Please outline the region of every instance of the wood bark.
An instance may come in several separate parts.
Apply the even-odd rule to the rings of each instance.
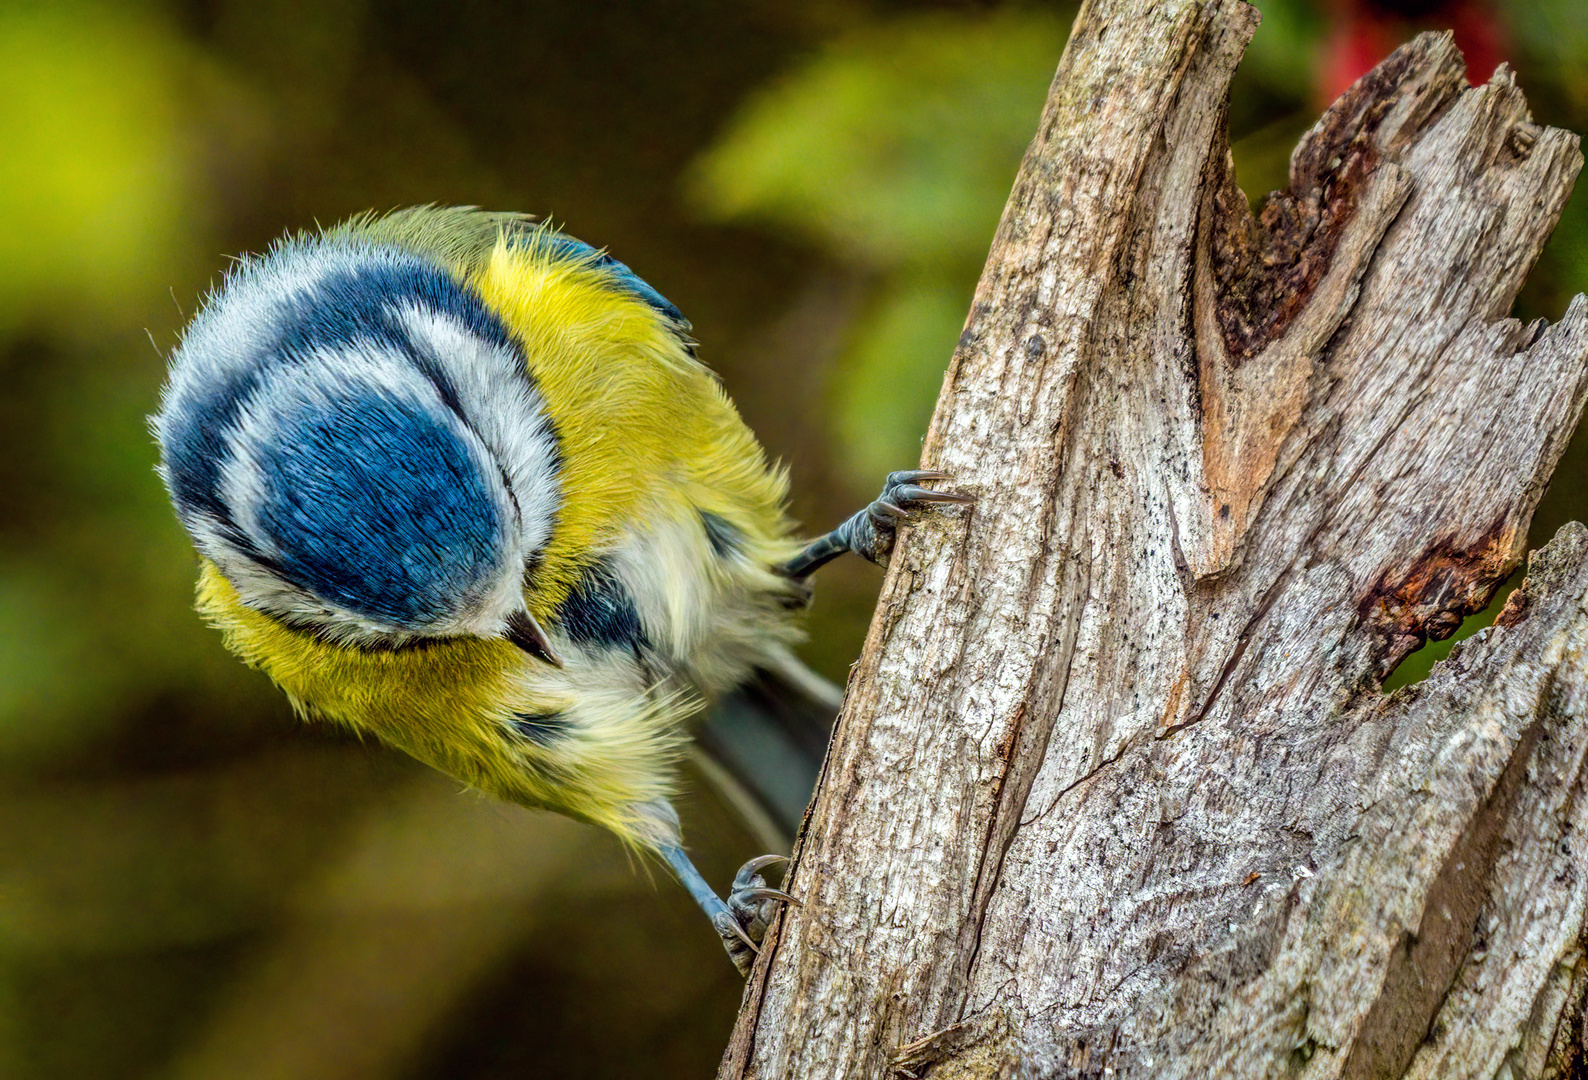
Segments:
[[[1588,530],[1572,524],[1531,557],[1525,583],[1497,624],[1463,643],[1423,683],[1386,695],[1380,682],[1409,651],[1483,608],[1521,557],[1530,517],[1588,393],[1588,305],[1578,296],[1558,325],[1518,325],[1506,313],[1564,204],[1581,161],[1575,136],[1535,125],[1508,71],[1473,89],[1448,35],[1425,35],[1399,50],[1334,104],[1294,152],[1289,187],[1252,214],[1234,182],[1224,123],[1227,85],[1259,17],[1237,0],[1093,0],[1080,13],[950,366],[923,458],[980,498],[972,513],[943,515],[901,538],[786,886],[800,899],[768,936],[720,1077],[1519,1077],[1588,1075],[1584,1038],[1588,713]]]

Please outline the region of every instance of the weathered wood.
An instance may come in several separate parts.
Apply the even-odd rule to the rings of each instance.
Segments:
[[[1400,50],[1335,104],[1293,155],[1290,188],[1252,217],[1232,178],[1224,126],[1225,91],[1258,16],[1236,0],[1095,0],[1082,10],[994,243],[923,456],[981,499],[973,514],[933,522],[905,536],[885,584],[787,887],[805,903],[785,914],[754,973],[721,1077],[1032,1076],[1554,1076],[1583,1056],[1585,756],[1588,751],[1588,530],[1572,525],[1533,558],[1523,596],[1419,685],[1385,696],[1378,684],[1408,651],[1484,606],[1520,556],[1530,516],[1588,394],[1588,305],[1579,296],[1558,326],[1521,326],[1504,316],[1565,201],[1581,161],[1574,136],[1534,125],[1508,72],[1470,90],[1449,37],[1426,35]]]

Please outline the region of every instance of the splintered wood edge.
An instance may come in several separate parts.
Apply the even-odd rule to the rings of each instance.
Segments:
[[[1109,1028],[1046,1032],[1028,1025],[1016,975],[968,970],[958,954],[881,964],[886,943],[833,937],[844,925],[818,903],[780,917],[756,966],[720,1076],[822,1073],[963,1075],[971,1060],[1121,1074],[1267,1076],[1281,1059],[1308,1076],[1493,1075],[1498,1062],[1558,1059],[1586,979],[1569,958],[1582,924],[1582,886],[1557,844],[1540,855],[1531,839],[1575,828],[1586,711],[1555,676],[1582,684],[1584,581],[1559,567],[1583,558],[1580,528],[1539,554],[1528,589],[1501,627],[1460,647],[1426,684],[1386,699],[1371,684],[1353,688],[1341,714],[1366,756],[1340,763],[1360,798],[1383,796],[1361,819],[1375,839],[1321,851],[1329,865],[1299,866],[1247,926],[1203,927],[1205,954]],[[1357,330],[1352,311],[1381,234],[1418,195],[1395,161],[1469,93],[1449,40],[1425,35],[1334,106],[1292,158],[1293,199],[1269,202],[1267,236],[1231,198],[1214,162],[1201,190],[1223,191],[1223,240],[1204,215],[1192,250],[1203,260],[1194,375],[1202,394],[1252,393],[1265,366],[1313,399],[1300,409],[1278,394],[1278,420],[1194,411],[1194,464],[1246,493],[1220,534],[1215,497],[1183,503],[1170,545],[1191,592],[1249,572],[1246,529],[1268,501],[1296,499],[1306,483],[1303,451],[1337,420],[1304,354]],[[1119,257],[1126,247],[1089,249],[1066,230],[1077,198],[1103,214],[1114,177],[1061,168],[1079,152],[1062,124],[1107,109],[1116,132],[1159,112],[1186,118],[1184,100],[1153,88],[1227,78],[1255,19],[1251,8],[1213,0],[1164,8],[1104,0],[1084,7],[991,255],[927,441],[926,459],[976,450],[999,462],[998,390],[976,380],[1014,369],[988,362],[1018,350],[1039,371],[1095,344],[1066,334],[1106,332],[1107,297],[1084,289],[1091,271],[1064,259]],[[1379,672],[1487,594],[1517,555],[1532,508],[1581,407],[1588,310],[1580,302],[1548,333],[1477,319],[1461,336],[1461,349],[1577,379],[1538,419],[1546,428],[1512,508],[1498,524],[1482,524],[1408,553],[1357,596],[1359,625],[1377,643]],[[919,649],[920,597],[973,596],[977,587],[947,537],[982,545],[1004,525],[991,498],[970,517],[905,539],[887,582],[797,858],[816,854],[816,866],[790,868],[796,891],[863,892],[867,878],[823,879],[828,863],[867,839],[843,832],[845,804],[866,794],[864,741],[894,731],[879,717],[878,675],[898,680],[922,654],[878,666],[885,650]],[[984,791],[954,810],[954,829],[980,831],[987,854],[967,883],[972,953],[982,950],[981,928],[1056,717],[1028,695],[991,724]],[[1210,736],[1209,703],[1256,661],[1226,634],[1210,674],[1193,653],[1170,701],[1161,739]],[[1581,156],[1524,116],[1500,120],[1484,155],[1542,155],[1564,172],[1548,179],[1562,199]],[[1418,742],[1424,719],[1472,718],[1471,745]],[[1067,305],[1057,313],[999,308],[1012,281]],[[1076,647],[1073,622],[1031,646],[1068,670]],[[1101,793],[1131,778],[1106,773],[1123,749],[1063,789]],[[1503,71],[1482,93],[1502,111],[1523,108]],[[1398,763],[1419,770],[1427,805],[1404,805]],[[1535,258],[1553,218],[1510,239],[1521,258]],[[1286,570],[1247,618],[1260,627],[1290,580]],[[1439,922],[1479,921],[1490,947],[1481,950]],[[1032,397],[1002,416],[1027,425],[1049,404]],[[1547,925],[1509,909],[1543,902],[1561,915]],[[1501,939],[1538,961],[1496,963]],[[888,851],[841,863],[887,872]],[[1278,273],[1254,272],[1252,260],[1279,248]],[[1022,520],[1026,530],[1062,538],[1053,519]],[[1229,886],[1267,890],[1271,879],[1255,870]],[[966,408],[990,409],[964,444]],[[1268,303],[1291,287],[1307,290],[1306,304]],[[1534,774],[1548,766],[1568,778],[1547,791]],[[1163,176],[1117,178],[1150,195]],[[774,1012],[762,1013],[775,968],[782,977]],[[782,931],[794,920],[798,954],[785,957]],[[1049,384],[1070,395],[1067,371],[1054,368]],[[1135,463],[1103,459],[1122,482]],[[954,915],[936,910],[933,943]],[[1012,987],[1008,1012],[998,1003],[998,985]],[[1178,1049],[1147,1061],[1139,1048]],[[1405,872],[1404,896],[1385,892]],[[921,784],[964,783],[949,773]],[[918,891],[936,886],[913,868]],[[931,789],[949,804],[960,792]]]

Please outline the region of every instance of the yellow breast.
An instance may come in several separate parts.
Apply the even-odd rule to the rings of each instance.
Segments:
[[[726,520],[745,536],[757,555],[774,563],[794,553],[784,512],[788,484],[782,471],[769,469],[762,451],[713,375],[689,354],[671,326],[647,303],[612,287],[610,277],[596,264],[559,258],[548,244],[520,239],[498,243],[469,281],[519,340],[558,431],[563,453],[563,504],[555,532],[528,592],[533,613],[550,618],[589,563],[638,524],[660,517],[679,518],[707,511]]]

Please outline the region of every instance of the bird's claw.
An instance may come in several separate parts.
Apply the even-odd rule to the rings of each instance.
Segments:
[[[950,474],[935,470],[907,470],[890,473],[887,477],[881,495],[850,522],[849,546],[851,550],[872,562],[886,566],[893,549],[899,525],[917,521],[917,515],[932,508],[936,504],[964,505],[976,502],[974,497],[956,492],[934,490],[920,486],[922,482],[951,480]]]
[[[800,903],[795,898],[780,890],[768,887],[760,871],[778,862],[786,862],[784,856],[766,855],[748,861],[736,874],[726,900],[728,910],[713,919],[726,950],[741,973],[746,975],[780,903]]]
[[[734,965],[741,975],[747,977],[755,958],[759,953],[758,943],[754,942],[729,912],[720,912],[710,920],[721,938],[724,947]]]
[[[956,492],[934,490],[920,485],[925,482],[950,480],[949,474],[935,470],[908,470],[889,473],[879,498],[827,534],[809,543],[801,553],[777,569],[791,582],[787,603],[791,608],[808,602],[809,590],[798,588],[816,569],[846,551],[853,552],[874,563],[886,566],[895,544],[897,527],[917,520],[919,514],[938,504],[971,504],[975,497]]]

